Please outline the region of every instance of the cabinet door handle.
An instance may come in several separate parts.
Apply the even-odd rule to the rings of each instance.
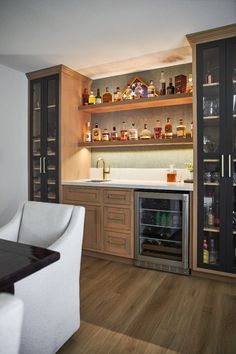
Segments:
[[[39,165],[40,173],[41,175],[42,171],[42,158],[41,156],[39,160],[40,166]]]
[[[46,173],[46,159],[47,158],[43,157],[43,173]]]
[[[221,176],[223,179],[224,175],[224,156],[222,153],[221,158]]]
[[[229,169],[229,176],[230,178],[232,173],[231,170],[231,154],[229,154],[228,157],[228,161],[229,167],[228,165]]]

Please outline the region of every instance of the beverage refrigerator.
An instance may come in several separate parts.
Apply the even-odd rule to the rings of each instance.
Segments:
[[[189,258],[189,193],[176,193],[145,191],[137,191],[135,194],[135,264],[142,267],[183,274],[190,275]]]

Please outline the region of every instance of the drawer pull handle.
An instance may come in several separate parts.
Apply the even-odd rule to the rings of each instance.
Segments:
[[[117,195],[108,194],[107,198],[108,197],[110,199],[115,199],[124,200],[125,198],[125,196]]]
[[[120,240],[120,242],[118,241],[113,241],[109,239],[110,240],[107,240],[108,243],[112,245],[120,246],[124,246],[126,249],[127,245],[127,240],[123,239],[125,240]]]

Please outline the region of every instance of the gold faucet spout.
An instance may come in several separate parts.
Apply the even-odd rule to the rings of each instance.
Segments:
[[[110,168],[108,167],[106,168],[104,159],[100,157],[99,157],[96,163],[96,168],[100,167],[99,166],[99,163],[102,162],[103,174],[103,180],[107,179],[106,178],[106,174],[109,174],[110,172]]]

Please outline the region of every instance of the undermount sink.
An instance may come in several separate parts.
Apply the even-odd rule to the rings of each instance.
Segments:
[[[101,179],[90,179],[85,181],[87,182],[102,183],[111,181],[111,179],[103,179],[105,180]]]

